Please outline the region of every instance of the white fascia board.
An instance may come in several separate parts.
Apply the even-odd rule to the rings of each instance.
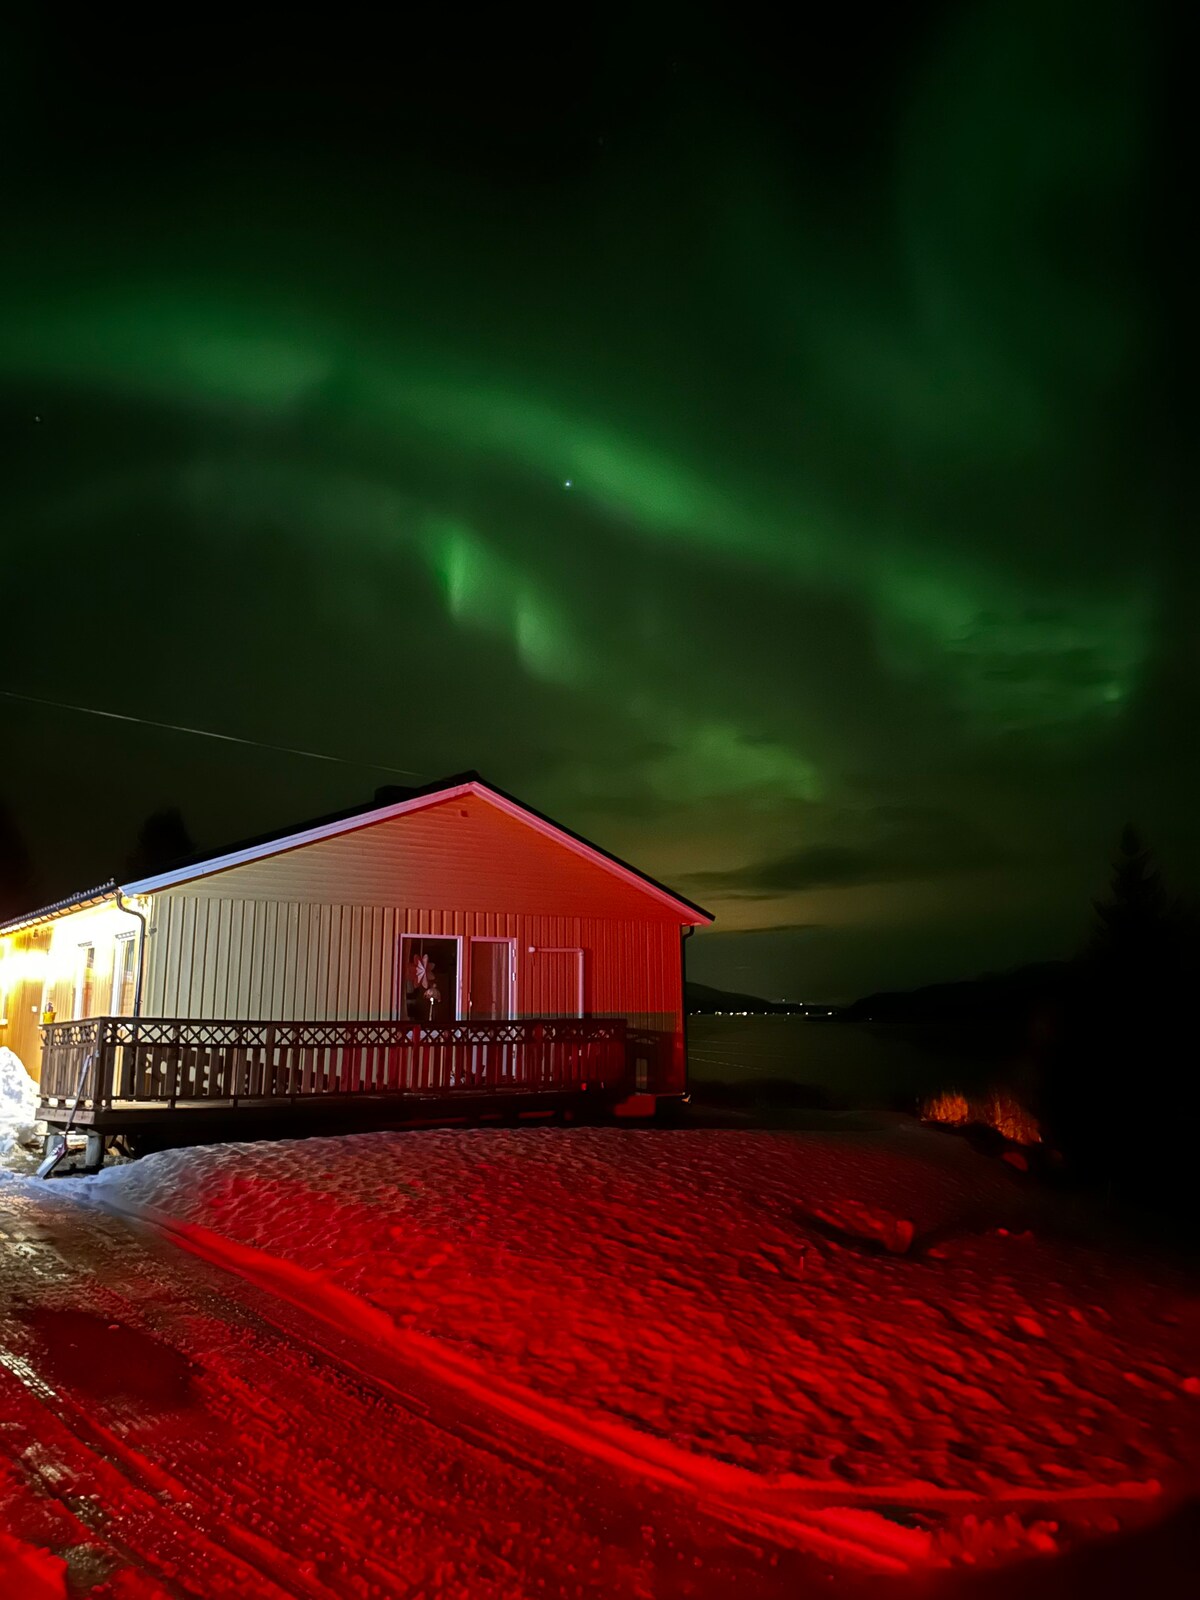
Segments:
[[[471,788],[499,809],[530,826],[643,893],[667,906],[679,915],[681,922],[702,927],[712,919],[648,880],[634,869],[625,866],[550,822],[531,813],[522,806],[491,790],[485,785],[472,784]]]
[[[712,919],[591,846],[479,782],[471,781],[451,788],[397,802],[345,819],[306,829],[271,842],[250,846],[209,860],[120,885],[123,894],[143,895],[174,887],[233,868],[471,794],[485,801],[600,867],[647,896],[670,908],[683,923],[701,927]]]
[[[201,862],[120,885],[123,893],[133,895],[150,894],[288,851],[418,810],[433,804],[460,797],[471,791],[476,786],[465,784],[405,801],[396,802],[356,816],[302,830],[294,834],[262,844],[250,846]]]

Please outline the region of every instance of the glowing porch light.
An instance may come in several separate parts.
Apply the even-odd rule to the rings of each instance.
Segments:
[[[10,943],[7,948],[0,949],[0,992],[10,992],[23,982],[36,983],[43,981],[48,964],[48,952],[44,950],[14,948]]]

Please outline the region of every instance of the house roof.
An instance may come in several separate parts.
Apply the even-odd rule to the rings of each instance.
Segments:
[[[31,912],[0,923],[0,934],[17,932],[66,914],[100,904],[113,897],[118,887],[116,880],[111,880],[94,888],[78,891],[55,902]]]
[[[118,885],[115,879],[95,890],[85,891],[0,926],[0,932],[15,931],[112,897],[118,888],[130,895],[153,893],[415,811],[472,793],[673,908],[684,922],[696,925],[712,920],[712,914],[637,869],[482,779],[476,772],[466,772],[414,790],[393,789],[399,798],[363,805],[241,842],[215,855],[200,855],[182,860],[167,870]]]

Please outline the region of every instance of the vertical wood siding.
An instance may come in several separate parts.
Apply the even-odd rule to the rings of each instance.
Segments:
[[[661,1036],[663,1069],[673,1087],[683,1087],[680,922],[668,907],[555,842],[473,797],[398,818],[156,894],[153,901],[145,1013],[152,1016],[287,1020],[366,1020],[399,1016],[399,945],[404,933],[461,938],[461,971],[469,972],[469,939],[488,936],[516,940],[516,1015],[574,1015],[578,966],[572,959],[538,955],[542,950],[584,949],[584,1015],[626,1017],[631,1027]]]
[[[348,906],[225,900],[174,891],[156,896],[151,928],[145,1014],[162,1016],[287,1020],[366,1020],[399,1016],[399,944],[404,933],[461,938],[464,969],[471,937],[512,937],[516,946],[516,1016],[575,1015],[577,968],[575,959],[541,952],[583,949],[584,1015],[626,1017],[630,1027],[663,1035],[663,1063],[676,1087],[683,1084],[680,931],[674,923],[583,917],[550,917],[377,906]]]
[[[5,954],[12,953],[19,976],[5,980],[0,998],[0,1045],[13,1051],[35,1079],[39,1076],[41,1044],[39,1031],[45,985],[43,965],[47,961],[50,943],[50,928],[28,929],[0,940],[0,962]]]
[[[437,804],[223,871],[187,887],[191,893],[214,897],[281,901],[452,907],[482,912],[556,915],[578,914],[680,922],[676,911],[650,893],[473,794]]]
[[[119,940],[129,935],[138,936],[136,919],[108,904],[69,913],[17,936],[45,955],[45,974],[38,982],[25,984],[20,1004],[19,1029],[22,1047],[0,1038],[19,1054],[32,1075],[39,1078],[41,1053],[40,1018],[47,1004],[52,1005],[58,1021],[70,1021],[75,1015],[77,979],[80,966],[80,946],[90,944],[94,947],[92,1015],[109,1015],[113,996],[114,963]]]

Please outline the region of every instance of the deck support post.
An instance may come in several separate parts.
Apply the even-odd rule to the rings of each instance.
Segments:
[[[102,1132],[94,1131],[88,1131],[86,1138],[86,1144],[84,1165],[87,1170],[98,1170],[102,1167],[104,1158],[104,1136]]]

